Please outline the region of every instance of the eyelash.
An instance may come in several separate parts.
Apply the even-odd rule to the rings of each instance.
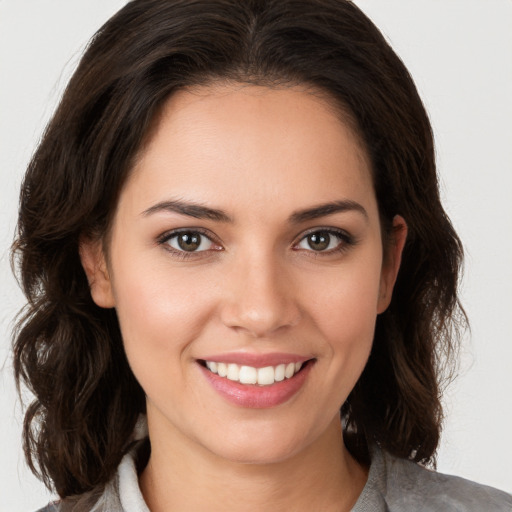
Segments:
[[[357,241],[353,236],[344,230],[340,229],[316,227],[301,235],[299,241],[293,245],[295,247],[300,243],[306,240],[309,236],[321,233],[338,238],[339,242],[334,248],[327,250],[319,251],[315,251],[312,249],[294,249],[298,251],[303,250],[313,257],[325,257],[330,255],[343,253],[353,246],[356,245]]]
[[[313,257],[321,257],[341,253],[348,250],[352,246],[357,245],[357,241],[352,235],[341,229],[317,227],[302,234],[298,240],[293,245],[293,250],[307,252]],[[191,251],[179,250],[170,246],[169,241],[183,233],[197,234],[207,239],[213,244],[221,245],[217,238],[211,232],[200,228],[185,228],[164,233],[157,239],[157,243],[161,245],[175,257],[184,260],[206,256],[201,253],[206,253],[210,251],[219,251],[223,249],[210,249],[199,251]],[[339,242],[336,247],[328,250],[318,251],[311,249],[301,249],[296,247],[310,236],[319,233],[325,234],[338,238]]]
[[[204,255],[201,254],[209,251],[188,251],[176,249],[170,246],[168,242],[182,234],[188,233],[193,234],[197,234],[208,239],[211,243],[221,245],[217,238],[210,232],[201,228],[184,228],[182,229],[175,230],[162,234],[157,240],[158,244],[164,246],[165,249],[179,259],[185,260],[193,258],[197,258]],[[213,249],[217,251],[221,249]]]

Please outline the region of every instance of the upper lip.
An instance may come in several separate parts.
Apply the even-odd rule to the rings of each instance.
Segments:
[[[261,368],[269,366],[276,366],[282,364],[302,362],[303,363],[313,357],[302,356],[297,354],[285,353],[264,353],[266,354],[248,353],[227,353],[210,355],[200,359],[206,361],[211,361],[221,363],[230,363],[258,368]]]

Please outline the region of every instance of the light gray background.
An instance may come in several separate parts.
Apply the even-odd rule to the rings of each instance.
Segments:
[[[512,474],[509,463],[512,453],[512,199],[512,0],[356,0],[357,4],[376,22],[405,62],[414,77],[431,116],[436,138],[443,195],[447,209],[464,243],[467,256],[461,296],[472,324],[472,335],[465,338],[460,376],[445,396],[447,417],[439,457],[439,470],[458,475],[512,491]],[[0,0],[0,388],[0,511],[13,512],[34,510],[46,502],[49,495],[26,469],[20,448],[21,410],[12,381],[9,355],[12,320],[23,301],[9,268],[9,247],[14,232],[19,184],[28,159],[88,39],[105,20],[126,2],[122,0]]]

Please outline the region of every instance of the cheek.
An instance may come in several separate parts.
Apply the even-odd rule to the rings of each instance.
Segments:
[[[116,307],[126,353],[131,363],[140,366],[139,361],[143,361],[146,366],[151,360],[156,365],[175,366],[186,357],[189,345],[199,334],[213,306],[212,294],[207,292],[208,283],[201,282],[197,273],[192,272],[186,273],[173,271],[164,263],[134,259],[128,260],[119,260],[115,266],[116,272],[113,278],[113,284]]]
[[[350,331],[358,326],[360,328],[376,317],[380,285],[380,265],[379,260],[366,262],[362,257],[356,264],[348,264],[336,269],[330,274],[323,276],[322,283],[317,283],[314,301],[316,312],[324,318],[323,323],[339,333]]]
[[[325,279],[322,286],[317,287],[317,293],[311,297],[311,315],[323,338],[327,343],[333,363],[331,370],[344,380],[350,375],[349,380],[355,382],[364,368],[372,346],[377,312],[379,292],[380,264],[373,262],[366,264],[362,261],[357,265],[347,266],[347,272],[341,268],[337,274]]]

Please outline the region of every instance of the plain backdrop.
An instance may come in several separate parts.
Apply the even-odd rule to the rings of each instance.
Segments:
[[[512,491],[512,472],[509,465],[512,452],[512,107],[512,0],[356,0],[357,4],[374,20],[411,71],[430,114],[435,133],[442,190],[445,206],[464,243],[466,258],[461,296],[471,322],[472,332],[464,338],[460,375],[445,394],[446,420],[438,461],[439,470]],[[13,383],[10,355],[10,334],[15,314],[23,304],[23,298],[10,271],[9,250],[15,227],[19,184],[30,156],[87,41],[101,24],[126,2],[122,0],[0,0],[0,385],[0,511],[19,512],[34,510],[46,503],[50,496],[28,470],[22,456],[20,439],[22,411]]]

